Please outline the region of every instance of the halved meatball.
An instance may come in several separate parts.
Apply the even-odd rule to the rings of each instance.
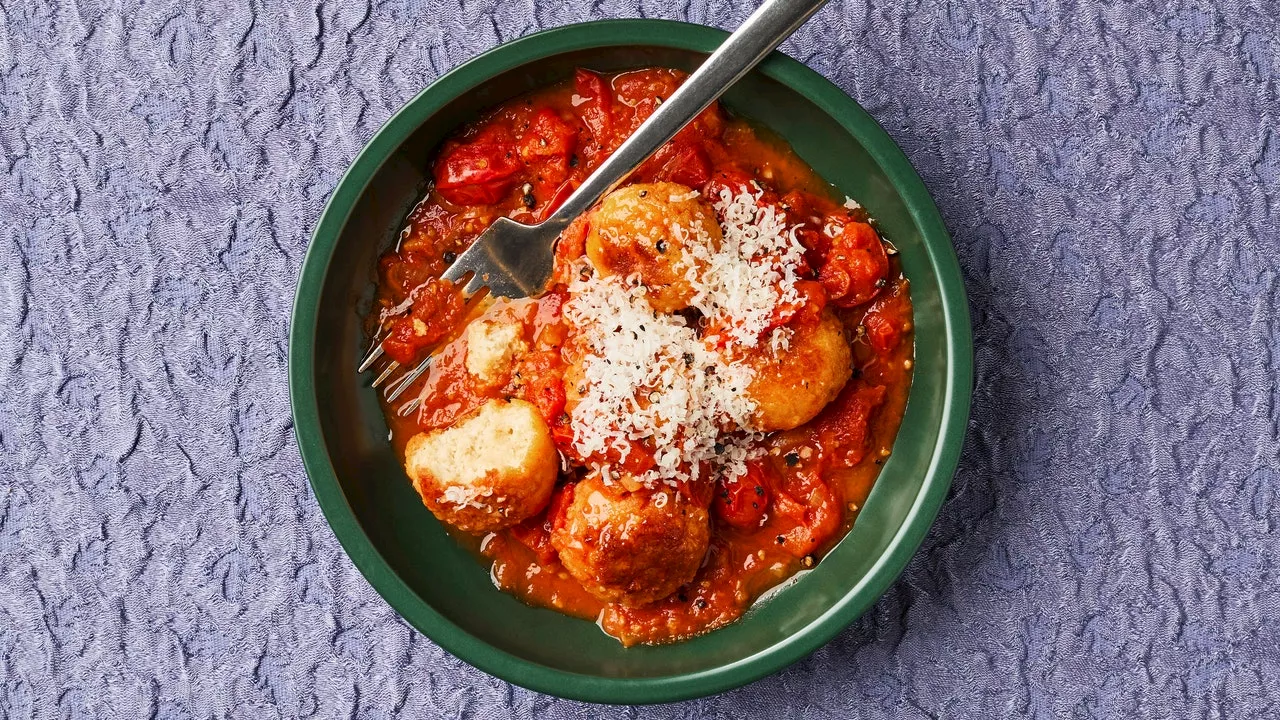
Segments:
[[[708,549],[710,533],[708,510],[670,488],[628,492],[618,480],[607,486],[597,471],[576,484],[563,522],[552,532],[551,540],[565,569],[591,593],[602,600],[632,606],[644,605],[667,596],[694,578]]]
[[[535,406],[522,400],[488,400],[472,414],[443,429],[417,434],[406,445],[406,471],[425,504],[440,520],[467,532],[477,534],[497,530],[520,522],[538,513],[546,506],[555,484],[558,470],[558,456],[548,427]]]
[[[837,396],[852,374],[852,354],[840,321],[830,310],[824,310],[817,323],[807,323],[793,329],[788,349],[777,354],[768,344],[763,344],[748,355],[745,361],[756,373],[746,394],[758,405],[753,418],[753,430],[765,432],[793,429],[809,421]]]
[[[695,293],[686,275],[691,267],[700,272],[711,251],[719,247],[722,235],[712,208],[689,187],[675,183],[661,182],[626,186],[608,195],[592,217],[590,230],[586,240],[586,254],[597,271],[604,276],[637,274],[647,290],[647,297],[655,311],[669,313],[687,308]],[[705,244],[708,251],[695,255],[688,251],[693,243]]]
[[[466,330],[466,368],[469,374],[476,378],[481,387],[492,387],[506,382],[510,375],[514,359],[528,351],[528,345],[523,338],[524,328],[518,322],[486,318],[471,323]]]

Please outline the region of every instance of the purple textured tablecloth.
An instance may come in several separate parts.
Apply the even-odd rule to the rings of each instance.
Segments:
[[[34,2],[0,4],[0,689],[0,716],[11,718],[552,718],[1275,717],[1280,712],[1279,439],[1280,5],[1273,1],[1106,3],[1094,0],[834,2],[784,47],[856,97],[899,142],[936,197],[966,273],[975,327],[977,386],[969,440],[951,498],[904,576],[864,618],[801,664],[742,689],[702,701],[649,708],[602,708],[529,693],[469,668],[414,631],[373,592],[340,549],[313,500],[291,432],[285,375],[288,310],[309,233],[340,174],[388,116],[443,71],[502,41],[568,21],[646,15],[735,27],[751,9],[747,1],[545,3],[476,1]]]

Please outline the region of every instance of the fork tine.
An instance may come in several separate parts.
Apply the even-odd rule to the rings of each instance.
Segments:
[[[472,276],[462,291],[468,295],[472,295],[476,293],[487,284],[486,279],[482,277],[478,272]]]
[[[382,383],[399,367],[399,363],[396,361],[391,361],[381,372],[373,382],[371,387],[376,388]]]
[[[396,413],[401,417],[407,417],[417,409],[420,403],[420,399],[416,397],[411,400],[400,407]]]
[[[462,278],[472,271],[467,254],[471,251],[469,247],[447,268],[441,273],[441,279],[449,281],[457,285]]]
[[[428,356],[410,371],[406,373],[398,380],[386,389],[387,394],[386,398],[389,403],[396,400],[429,366],[434,356]]]
[[[380,341],[375,339],[374,345],[358,367],[357,372],[362,373],[375,363],[383,354],[383,349]]]

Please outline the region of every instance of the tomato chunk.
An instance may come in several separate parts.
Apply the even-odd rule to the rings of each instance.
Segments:
[[[575,261],[585,255],[585,244],[590,228],[590,213],[575,218],[561,234],[555,248],[555,259],[553,283],[559,285],[567,285],[575,279]]]
[[[783,550],[796,557],[803,557],[819,550],[823,544],[838,532],[843,518],[843,502],[838,484],[826,482],[815,468],[785,472],[774,494],[774,507],[777,514],[794,522],[794,527],[778,535],[778,543]]]
[[[714,202],[727,190],[731,196],[737,196],[743,194],[759,195],[764,192],[761,186],[747,173],[734,169],[717,171],[703,188],[703,195]]]
[[[866,453],[869,434],[868,427],[871,414],[885,400],[886,388],[882,386],[867,386],[857,382],[851,382],[830,405],[825,408],[814,421],[815,434],[827,457],[837,466],[852,467],[862,460]]]
[[[511,536],[534,552],[540,564],[551,567],[558,565],[558,554],[550,542],[550,534],[558,526],[563,524],[567,508],[571,502],[574,483],[569,482],[556,489],[545,511],[511,528]]]
[[[613,79],[612,86],[619,105],[615,109],[630,108],[634,111],[629,126],[620,126],[618,130],[629,135],[684,83],[688,76],[683,71],[664,68],[652,68],[622,73]],[[677,142],[698,142],[703,140],[719,138],[723,132],[724,119],[718,101],[713,103],[677,134]]]
[[[887,255],[876,231],[867,223],[852,221],[845,225],[840,235],[832,240],[830,250],[824,264],[819,271],[818,279],[826,288],[832,304],[842,307],[853,307],[873,299],[884,285],[889,266]]]
[[[576,97],[574,101],[577,112],[595,140],[603,147],[612,149],[614,140],[614,122],[612,112],[612,95],[606,82],[599,74],[587,70],[579,69],[575,73],[575,89]]]
[[[571,195],[578,185],[571,179],[564,181],[552,194],[550,198],[537,213],[537,221],[540,222],[549,218]]]
[[[500,201],[514,183],[522,165],[518,154],[509,142],[503,142],[501,135],[495,133],[475,140],[467,144],[457,145],[446,151],[436,165],[434,173],[436,190],[449,202],[460,205],[489,205]]]
[[[757,461],[748,463],[746,473],[731,479],[720,478],[712,504],[713,512],[718,519],[739,530],[749,531],[758,528],[764,519],[769,503],[769,494],[765,468]]]
[[[799,190],[793,190],[782,196],[780,204],[789,222],[798,223],[797,238],[805,248],[805,259],[810,268],[820,268],[830,251],[831,239],[824,233],[824,224],[826,219],[819,210],[820,201],[810,194]]]
[[[566,402],[566,395],[563,383],[559,376],[550,372],[545,372],[535,376],[526,387],[525,394],[525,399],[534,405],[549,424],[553,423],[564,413]]]
[[[382,342],[383,351],[392,359],[403,364],[412,363],[421,350],[438,342],[454,329],[464,312],[464,303],[452,283],[432,278],[411,292],[412,305],[409,312],[393,320],[387,336]]]
[[[900,340],[901,334],[900,329],[889,319],[882,314],[868,312],[863,321],[866,328],[869,341],[874,351],[881,355],[886,355],[896,348]]]
[[[569,162],[576,145],[576,131],[553,110],[549,108],[542,108],[533,116],[519,144],[520,159],[527,165],[535,169],[547,182],[556,183],[564,181],[568,177],[570,170]]]
[[[893,283],[889,291],[880,295],[869,306],[862,322],[872,349],[879,355],[887,355],[900,345],[903,334],[907,331],[910,315],[905,281],[898,281]]]
[[[644,182],[656,182],[665,181],[678,183],[692,187],[701,187],[712,178],[711,165],[706,153],[697,142],[689,141],[682,141],[678,138],[667,143],[637,170],[636,175],[637,179]]]

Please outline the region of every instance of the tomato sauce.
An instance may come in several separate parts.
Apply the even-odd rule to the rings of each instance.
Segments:
[[[753,181],[794,222],[804,220],[799,234],[813,275],[812,289],[837,311],[853,350],[853,376],[839,396],[808,424],[766,438],[766,453],[741,479],[713,489],[711,546],[697,578],[669,597],[639,608],[599,601],[562,568],[547,537],[556,507],[520,525],[478,539],[458,532],[458,538],[491,563],[494,584],[528,602],[592,620],[625,644],[670,642],[704,632],[736,619],[761,593],[816,563],[852,526],[890,452],[907,402],[914,349],[909,286],[892,246],[883,245],[864,210],[844,208],[834,190],[780,141],[713,105],[635,173],[631,182],[672,181],[698,189]],[[520,397],[534,404],[546,418],[559,447],[568,445],[561,354],[566,332],[559,320],[562,285],[539,299],[477,303],[468,308],[439,274],[498,216],[533,224],[550,214],[684,79],[678,71],[654,68],[608,76],[580,70],[574,79],[506,102],[463,128],[443,144],[433,166],[435,187],[411,212],[400,242],[381,258],[376,303],[369,330],[381,337],[388,356],[409,365],[435,352],[431,370],[402,397],[422,397],[421,405],[402,417],[401,406],[384,408],[398,455],[414,433],[448,426],[492,396]],[[529,351],[519,358],[512,381],[502,388],[482,388],[466,373],[461,335],[467,320],[490,314],[521,324]],[[581,240],[570,229],[557,248],[558,268],[582,254]]]

